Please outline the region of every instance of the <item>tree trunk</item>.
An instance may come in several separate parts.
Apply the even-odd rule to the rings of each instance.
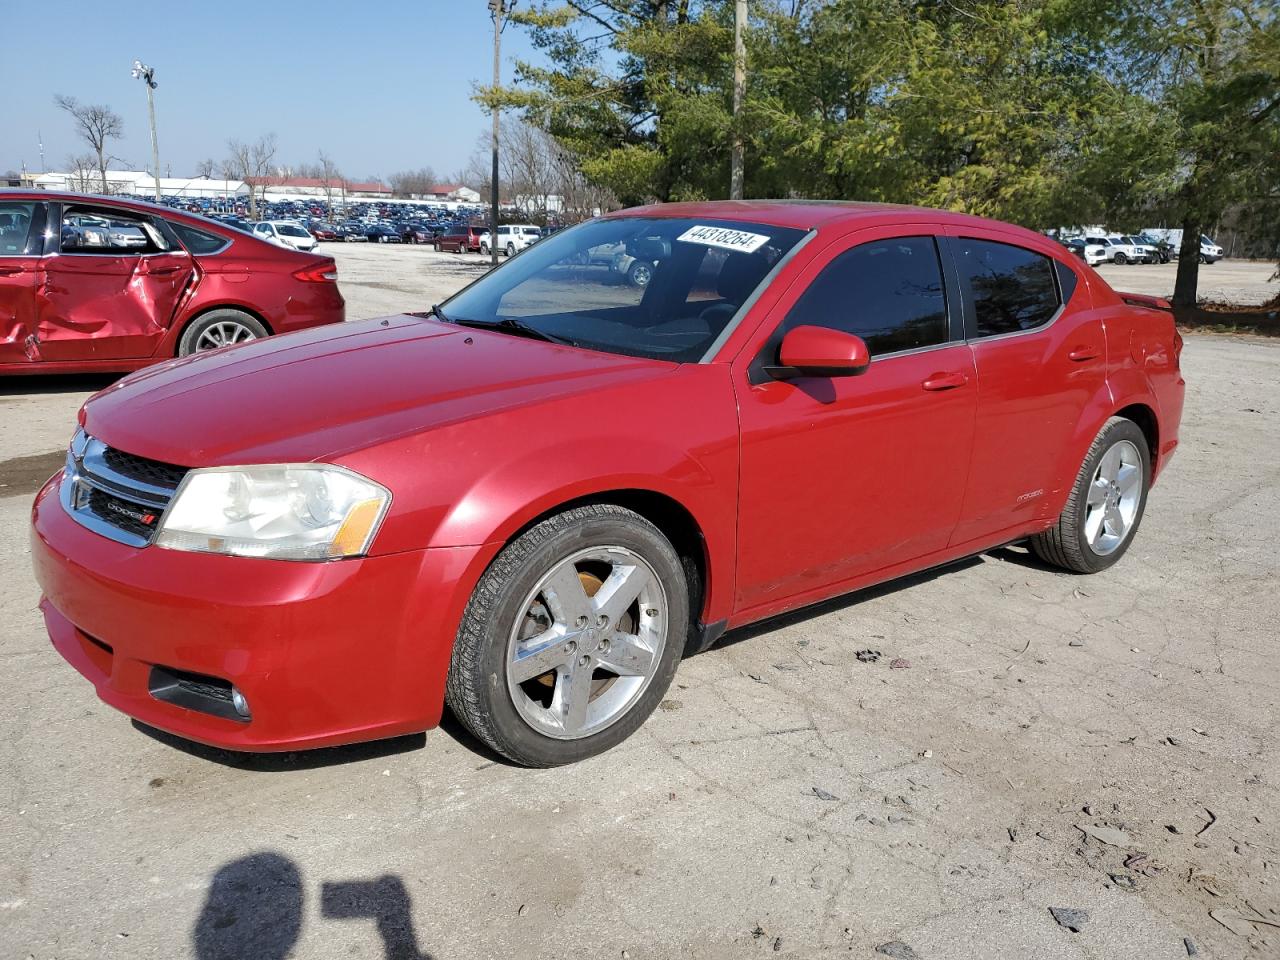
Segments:
[[[1197,302],[1198,273],[1200,258],[1200,238],[1201,230],[1198,222],[1191,220],[1185,220],[1182,224],[1182,237],[1179,249],[1179,256],[1172,304],[1178,307],[1194,307]]]
[[[106,173],[106,164],[104,152],[101,148],[98,152],[99,166],[99,170],[101,178],[102,194],[105,196],[109,194]]]

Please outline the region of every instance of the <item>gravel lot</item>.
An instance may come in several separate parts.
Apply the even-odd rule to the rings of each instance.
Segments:
[[[514,769],[485,754],[454,723],[418,738],[312,754],[244,759],[150,735],[94,699],[90,687],[50,649],[37,613],[25,525],[32,491],[60,460],[78,404],[107,378],[54,378],[0,383],[0,690],[6,705],[0,728],[0,956],[21,958],[338,957],[877,957],[875,947],[898,940],[922,959],[1186,958],[1188,937],[1203,957],[1280,956],[1280,758],[1276,736],[1280,667],[1273,648],[1280,615],[1280,342],[1191,336],[1183,357],[1189,390],[1180,451],[1154,492],[1134,549],[1115,569],[1090,579],[1059,574],[1011,548],[729,635],[718,648],[685,662],[662,708],[636,736],[609,755],[552,772]],[[352,318],[426,306],[483,269],[477,257],[359,246],[334,247]],[[1105,271],[1123,289],[1169,293],[1173,267],[1136,266]],[[1205,277],[1233,277],[1265,293],[1266,265],[1215,264]],[[1088,911],[1078,934],[1055,922],[1049,907]]]

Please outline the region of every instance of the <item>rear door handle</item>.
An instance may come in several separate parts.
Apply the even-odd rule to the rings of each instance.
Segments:
[[[23,268],[18,266],[0,266],[0,275],[6,276],[13,275],[23,272]]]
[[[1074,362],[1081,362],[1097,358],[1100,352],[1094,347],[1086,345],[1078,345],[1069,351],[1068,358]]]
[[[164,276],[176,273],[183,268],[175,266],[173,267],[165,267],[149,268],[146,272],[147,275],[156,276]]]
[[[968,382],[968,376],[961,372],[940,372],[932,375],[923,381],[921,385],[925,391],[944,391],[965,386]]]

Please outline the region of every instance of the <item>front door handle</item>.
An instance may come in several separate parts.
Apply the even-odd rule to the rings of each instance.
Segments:
[[[165,276],[174,274],[180,271],[183,267],[174,266],[170,267],[160,267],[148,268],[145,272],[146,275],[155,276]]]
[[[921,385],[925,391],[944,391],[965,386],[968,382],[968,376],[961,372],[938,372],[925,379]]]
[[[1074,362],[1081,362],[1097,358],[1099,356],[1099,352],[1097,348],[1089,345],[1078,345],[1070,350],[1067,357]]]
[[[23,272],[23,268],[18,266],[0,266],[0,276],[14,275]]]

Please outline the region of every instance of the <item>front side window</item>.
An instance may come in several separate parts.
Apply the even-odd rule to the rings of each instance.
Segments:
[[[592,221],[561,232],[528,247],[525,253],[482,278],[442,306],[448,319],[479,325],[505,324],[508,331],[518,327],[586,348],[625,355],[682,362],[698,362],[775,265],[805,235],[803,230],[746,222],[681,218],[618,217]]]
[[[985,337],[1030,330],[1048,324],[1058,310],[1060,303],[1053,262],[1049,257],[1010,244],[959,237],[952,244],[963,291],[971,307],[974,336]]]
[[[33,201],[0,201],[0,256],[14,256],[39,253],[36,247],[40,238],[36,226],[37,203]],[[43,222],[43,212],[39,219]]]
[[[865,341],[872,356],[943,344],[949,340],[945,292],[937,248],[932,236],[915,236],[873,241],[843,252],[823,269],[789,311],[783,325],[784,331],[802,325],[826,327],[857,335]]]
[[[120,255],[156,253],[168,250],[168,244],[163,237],[146,218],[133,216],[122,211],[71,205],[64,208],[60,234],[60,249],[63,254],[84,255]]]

